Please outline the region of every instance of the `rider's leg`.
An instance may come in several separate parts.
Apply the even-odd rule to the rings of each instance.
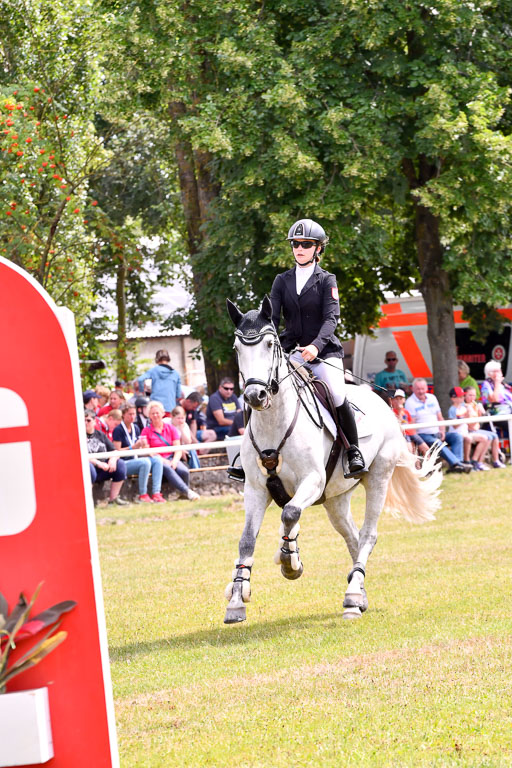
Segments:
[[[341,358],[329,357],[326,363],[320,362],[314,366],[314,373],[328,384],[336,407],[338,418],[349,443],[347,451],[349,470],[345,477],[356,476],[365,469],[365,462],[358,445],[358,435],[353,410],[345,396],[345,387],[343,363]]]

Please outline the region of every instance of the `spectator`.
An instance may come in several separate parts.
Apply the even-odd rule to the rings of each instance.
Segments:
[[[479,386],[475,379],[470,375],[470,370],[468,364],[463,360],[457,360],[457,364],[459,384],[460,388],[464,390],[468,387],[472,387],[475,389],[477,400],[480,400],[481,395]]]
[[[149,401],[148,410],[150,425],[143,429],[142,435],[147,437],[150,447],[175,446],[180,445],[180,434],[173,425],[168,422],[164,422],[164,405],[159,401]],[[177,489],[180,494],[191,500],[199,499],[199,495],[189,488],[189,473],[187,467],[180,461],[182,454],[180,450],[162,457],[163,465],[163,475],[171,486]]]
[[[99,396],[95,390],[86,390],[83,394],[83,403],[85,409],[92,410],[96,413],[99,407]]]
[[[137,475],[139,488],[139,502],[158,502],[165,501],[161,493],[161,487],[163,472],[163,463],[160,455],[139,457],[135,453],[132,458],[124,457],[127,475]],[[134,450],[138,448],[147,448],[149,444],[145,436],[140,436],[139,428],[134,424],[136,417],[136,407],[128,403],[124,403],[121,409],[122,415],[122,422],[113,431],[113,442],[116,450],[127,449]],[[148,493],[148,482],[150,471],[152,478],[152,498]]]
[[[114,409],[118,410],[125,401],[124,394],[123,390],[112,390],[109,395],[109,400],[107,404],[100,408],[97,415],[101,417],[108,413],[110,410]]]
[[[89,459],[91,479],[92,483],[98,483],[108,480],[112,480],[111,484],[109,498],[109,504],[115,504],[123,506],[128,505],[128,502],[120,498],[119,494],[125,478],[126,478],[126,469],[124,461],[115,457],[110,457],[104,460],[98,459]],[[85,410],[85,422],[88,453],[101,453],[114,450],[114,445],[103,433],[95,429],[95,421],[96,417],[94,411],[90,410]]]
[[[218,440],[223,440],[230,430],[235,414],[240,408],[238,399],[234,393],[234,384],[232,379],[225,377],[220,382],[219,389],[210,396],[206,410],[207,427],[214,430]]]
[[[145,380],[149,378],[151,381],[151,394],[152,400],[160,401],[164,407],[164,412],[166,417],[170,416],[173,409],[182,395],[180,374],[170,366],[170,357],[167,350],[161,349],[156,352],[155,359],[156,365],[145,373],[138,377],[139,384],[143,387]]]
[[[512,413],[512,388],[505,382],[500,363],[493,360],[487,362],[484,368],[484,373],[485,379],[482,384],[481,389],[481,400],[490,415],[508,415]],[[508,422],[506,421],[499,423],[498,427],[506,438],[509,439]]]
[[[475,446],[471,463],[474,469],[478,471],[489,470],[482,460],[489,446],[489,438],[484,435],[479,435],[474,430],[470,436],[468,423],[463,424],[450,426],[449,430],[456,430],[463,438],[463,443],[464,459],[465,463],[469,462],[471,458],[471,448],[474,443]],[[471,415],[464,401],[464,391],[459,387],[455,387],[450,390],[449,394],[452,404],[449,409],[448,416],[449,419],[463,419],[470,418]]]
[[[96,385],[95,390],[98,395],[98,402],[99,408],[101,408],[108,403],[109,398],[110,394],[110,389],[102,385]]]
[[[136,414],[137,414],[135,422],[141,432],[145,427],[149,425],[148,410],[149,399],[144,396],[140,396],[135,399]]]
[[[468,424],[469,435],[478,434],[482,435],[489,441],[491,441],[491,459],[494,468],[504,468],[505,466],[500,459],[500,449],[498,435],[494,429],[481,429],[478,421]],[[468,417],[485,416],[485,410],[481,402],[476,402],[476,391],[474,387],[469,386],[464,390],[465,402],[468,413]]]
[[[135,405],[135,400],[139,397],[143,395],[143,393],[140,388],[140,385],[138,379],[134,379],[131,383],[131,388],[132,392],[128,401],[130,404]]]
[[[192,442],[198,442],[202,443],[215,441],[217,438],[215,431],[206,427],[206,423],[204,415],[200,411],[200,407],[203,402],[200,392],[192,391],[180,402],[186,413],[186,422],[190,430]]]
[[[422,440],[430,446],[438,440],[445,441],[449,445],[443,447],[440,454],[449,464],[448,472],[470,472],[473,466],[463,464],[463,437],[456,432],[446,433],[444,426],[438,427],[434,426],[419,428],[417,433]],[[405,407],[409,412],[415,424],[426,424],[437,421],[442,421],[443,417],[437,398],[432,394],[428,393],[428,386],[425,378],[415,378],[412,383],[413,394],[406,400]]]
[[[192,438],[190,429],[186,422],[186,413],[183,407],[179,405],[173,409],[171,416],[171,424],[177,429],[180,434],[180,441],[183,446],[189,445],[193,442],[195,442]],[[197,453],[194,449],[189,449],[184,451],[184,456],[187,460],[189,468],[194,469],[199,468],[200,465]]]
[[[228,434],[229,437],[235,437],[243,435],[245,431],[245,422],[243,409],[237,412],[236,413],[229,431]]]
[[[406,397],[405,392],[401,389],[397,389],[392,400],[392,408],[400,424],[412,424],[413,421],[411,416],[405,408],[405,401]],[[413,453],[417,450],[421,455],[425,455],[429,447],[420,436],[416,434],[416,430],[412,429],[403,431],[406,442],[409,450]]]
[[[102,433],[106,435],[109,440],[113,441],[113,433],[116,427],[120,425],[122,420],[122,413],[120,409],[113,409],[103,416],[98,417],[97,422]]]
[[[396,389],[400,388],[406,390],[410,390],[407,380],[406,374],[401,370],[396,368],[398,360],[397,353],[392,350],[385,353],[385,360],[386,368],[376,374],[374,383],[377,387],[381,387],[387,390],[388,395],[391,399]]]

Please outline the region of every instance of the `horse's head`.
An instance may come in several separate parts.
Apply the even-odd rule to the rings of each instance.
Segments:
[[[228,313],[236,328],[234,347],[237,353],[239,368],[244,384],[243,396],[246,403],[255,410],[263,410],[269,408],[272,402],[272,395],[276,394],[279,388],[278,377],[278,369],[281,359],[282,352],[278,336],[272,321],[272,307],[269,297],[265,296],[259,310],[251,310],[244,314],[227,298],[227,305]]]

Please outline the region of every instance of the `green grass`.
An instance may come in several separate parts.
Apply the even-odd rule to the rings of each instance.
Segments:
[[[296,583],[284,580],[272,559],[278,543],[279,509],[269,508],[258,540],[247,623],[224,626],[224,588],[229,580],[243,524],[243,501],[235,496],[115,511],[98,509],[100,550],[122,768],[166,766],[277,768],[311,766],[458,766],[512,766],[512,624],[511,601],[512,567],[512,469],[463,476],[448,476],[443,483],[443,506],[435,522],[417,527],[383,514],[379,526],[379,540],[370,560],[366,580],[370,608],[360,621],[348,622],[341,619],[343,595],[350,563],[345,544],[332,528],[322,507],[309,508],[302,517],[300,545],[306,571]],[[357,521],[362,521],[364,494],[357,494],[353,506]]]

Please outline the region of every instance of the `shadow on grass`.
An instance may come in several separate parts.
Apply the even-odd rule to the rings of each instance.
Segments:
[[[222,624],[212,629],[198,631],[183,635],[179,635],[150,641],[110,647],[110,656],[112,661],[122,661],[137,655],[146,654],[170,648],[186,650],[209,645],[213,647],[225,647],[241,645],[246,645],[252,641],[270,640],[287,633],[309,628],[320,622],[344,622],[339,611],[308,616],[290,617],[269,622],[243,622],[229,626]]]

